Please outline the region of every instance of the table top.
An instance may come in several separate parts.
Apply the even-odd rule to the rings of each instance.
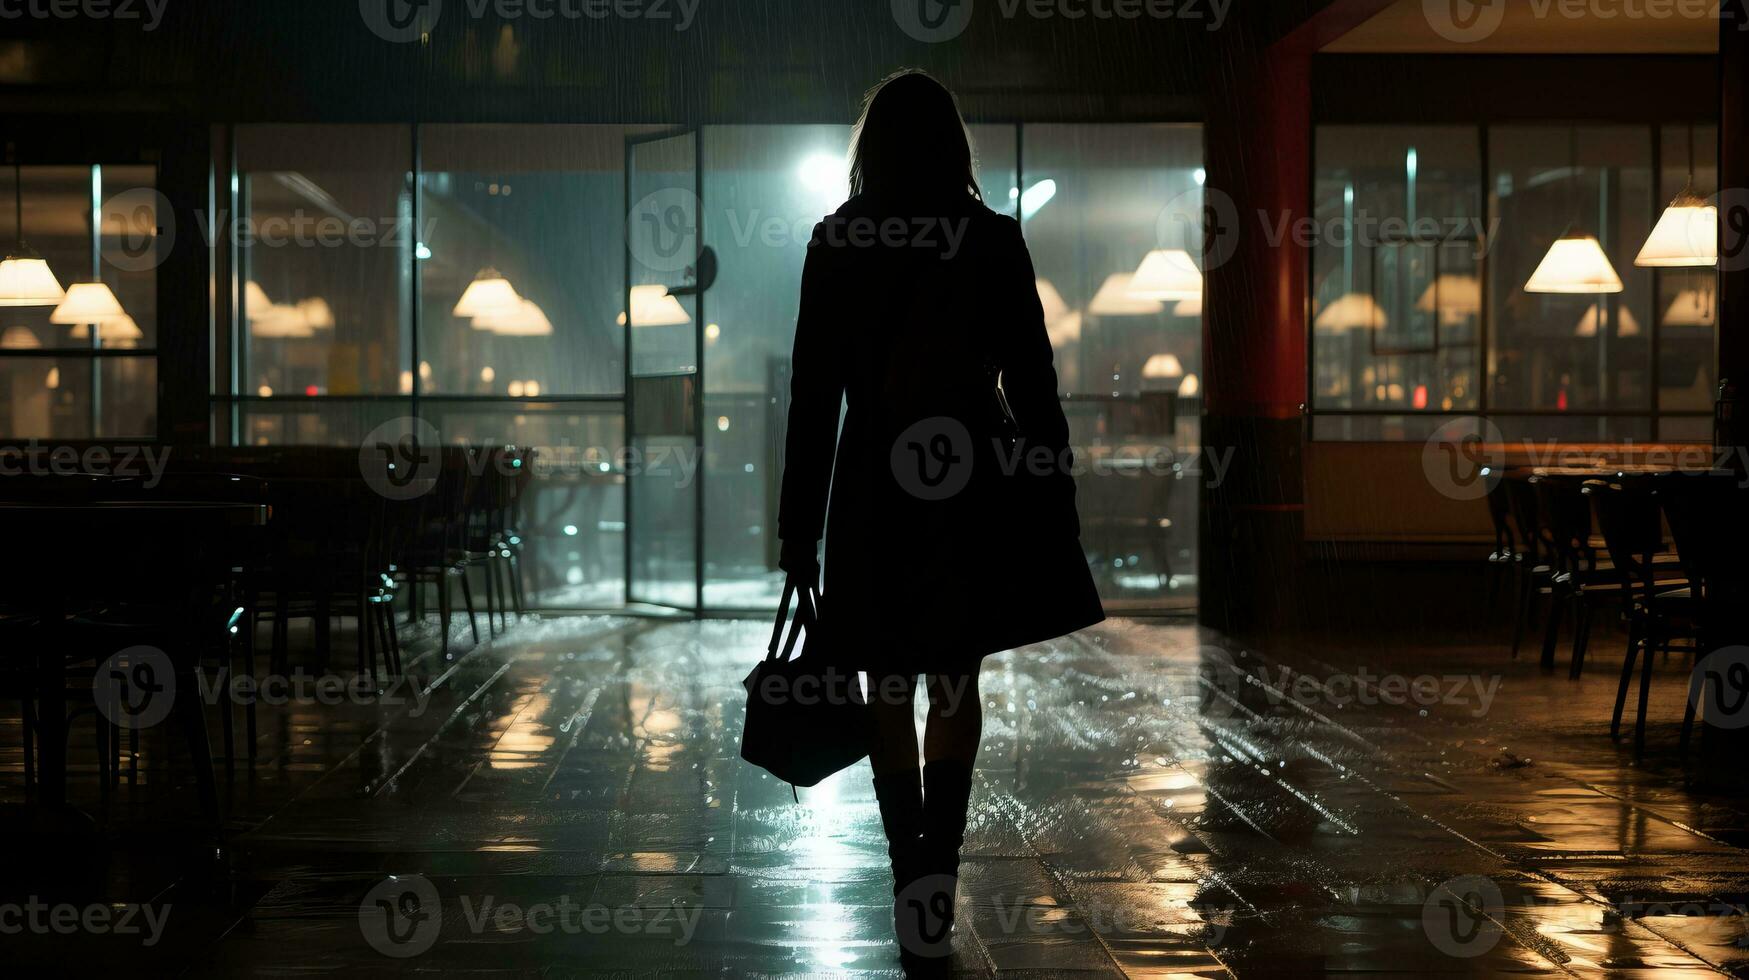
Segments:
[[[66,519],[148,521],[159,520],[213,522],[233,526],[262,526],[268,522],[269,509],[265,504],[215,501],[163,500],[26,501],[0,499],[0,520],[20,520],[38,518]]]

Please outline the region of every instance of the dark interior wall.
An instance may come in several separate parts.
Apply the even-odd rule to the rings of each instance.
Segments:
[[[437,13],[426,41],[397,43],[373,34],[362,11],[375,3],[406,11],[405,0],[161,0],[161,20],[149,29],[148,0],[127,0],[141,19],[15,19],[0,24],[0,112],[152,111],[223,120],[550,120],[636,122],[840,122],[869,84],[900,66],[932,69],[963,95],[973,116],[1046,118],[1184,118],[1194,114],[1231,48],[1284,32],[1325,0],[1173,0],[978,0],[959,34],[935,43],[919,40],[901,22],[921,0],[691,0],[690,21],[681,0],[423,0]],[[1070,15],[1093,10],[1144,11],[1146,3],[1175,11],[1174,17]],[[622,5],[639,16],[595,19],[561,13]]]

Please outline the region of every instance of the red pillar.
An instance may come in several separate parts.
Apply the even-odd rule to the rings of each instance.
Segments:
[[[1311,216],[1312,60],[1317,49],[1389,6],[1392,0],[1336,0],[1281,37],[1253,29],[1233,32],[1227,72],[1211,86],[1205,124],[1209,242],[1205,254],[1205,412],[1203,438],[1206,454],[1231,458],[1218,485],[1207,486],[1216,468],[1204,466],[1199,602],[1204,624],[1238,633],[1290,624],[1301,618],[1304,500],[1302,453],[1306,437],[1308,249],[1278,231]]]

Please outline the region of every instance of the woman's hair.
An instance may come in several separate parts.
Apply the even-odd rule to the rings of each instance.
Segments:
[[[983,200],[974,172],[974,154],[970,138],[954,97],[944,86],[922,70],[906,69],[887,77],[866,93],[851,139],[850,190],[852,197],[867,192],[888,198],[937,197],[961,194]]]

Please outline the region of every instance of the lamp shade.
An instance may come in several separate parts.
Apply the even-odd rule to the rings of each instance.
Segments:
[[[1035,284],[1043,312],[1044,320],[1048,324],[1067,314],[1070,310],[1059,292],[1049,280],[1042,278],[1037,278]]]
[[[1202,295],[1203,284],[1202,275],[1187,251],[1180,249],[1155,249],[1147,254],[1131,278],[1130,295],[1140,298],[1158,300],[1182,300],[1198,298]]]
[[[488,268],[482,270],[464,291],[452,312],[455,317],[471,318],[494,313],[514,313],[519,307],[521,299],[508,280],[495,270]]]
[[[1634,265],[1644,267],[1668,267],[1711,266],[1717,264],[1718,230],[1718,210],[1690,192],[1684,192],[1671,202],[1662,214],[1635,259]]]
[[[41,341],[30,328],[20,325],[7,327],[0,334],[0,349],[38,349],[42,347]]]
[[[259,283],[253,280],[248,280],[244,286],[243,303],[246,311],[252,319],[259,312],[268,310],[272,305],[271,301]]]
[[[1595,303],[1588,307],[1576,326],[1574,335],[1578,337],[1594,337],[1598,335],[1601,318],[1602,303]],[[1640,335],[1641,328],[1635,316],[1625,305],[1621,305],[1614,318],[1614,335],[1618,337],[1630,337]]]
[[[122,347],[132,346],[144,337],[143,332],[131,316],[124,314],[118,317],[111,318],[97,322],[99,337],[104,343]],[[80,323],[72,328],[69,335],[74,339],[85,339],[89,337],[90,324]]]
[[[61,302],[65,293],[44,259],[29,255],[14,255],[0,262],[0,306],[32,306],[55,305]]]
[[[1142,372],[1143,379],[1167,379],[1183,377],[1184,373],[1181,363],[1177,357],[1170,353],[1159,353],[1149,357],[1145,363]]]
[[[322,297],[313,297],[299,301],[296,305],[308,326],[314,329],[332,329],[335,325],[333,310]]]
[[[1200,391],[1200,383],[1197,375],[1193,373],[1185,375],[1180,384],[1178,390],[1179,396],[1188,398],[1197,395]]]
[[[1060,347],[1064,345],[1077,342],[1081,339],[1083,326],[1083,313],[1076,311],[1066,314],[1053,321],[1048,321],[1046,327],[1047,335],[1053,347]]]
[[[690,322],[691,318],[682,304],[661,285],[638,285],[631,288],[631,324],[635,327],[678,325]],[[626,315],[622,313],[618,322],[623,326],[626,322]]]
[[[1531,293],[1581,294],[1612,293],[1623,291],[1622,283],[1594,235],[1566,235],[1554,242],[1525,285],[1524,290]]]
[[[1314,328],[1343,333],[1357,329],[1382,328],[1388,324],[1388,318],[1370,294],[1358,293],[1348,293],[1333,301],[1317,314],[1314,320]]]
[[[1446,273],[1440,275],[1423,291],[1416,304],[1416,310],[1422,312],[1437,312],[1442,326],[1460,324],[1470,317],[1479,314],[1481,306],[1481,290],[1479,281],[1474,275]]]
[[[1164,307],[1159,301],[1134,295],[1131,291],[1132,273],[1114,273],[1105,280],[1089,304],[1086,311],[1097,316],[1131,316],[1157,314],[1163,311]]]
[[[256,337],[279,339],[313,337],[314,330],[308,321],[305,312],[294,304],[270,304],[264,308],[250,310],[248,317],[251,334]]]
[[[1716,301],[1713,295],[1698,289],[1684,289],[1679,291],[1665,313],[1663,322],[1665,326],[1694,327],[1712,327],[1716,322]]]
[[[524,299],[515,312],[490,314],[475,318],[474,326],[505,336],[547,336],[553,334],[553,326],[540,307],[532,301]]]
[[[101,323],[125,316],[125,311],[109,286],[100,282],[75,283],[68,287],[61,302],[50,314],[50,322],[63,325]]]

